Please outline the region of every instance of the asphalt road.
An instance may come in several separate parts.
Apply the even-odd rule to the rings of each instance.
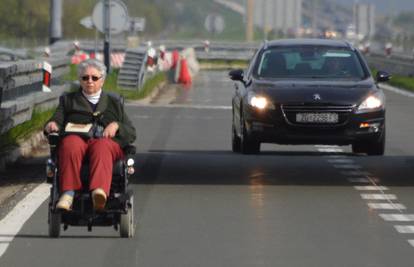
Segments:
[[[412,114],[414,114],[414,98],[386,91],[388,103],[386,155],[381,157],[356,156],[349,152],[351,147],[262,145],[262,153],[258,155],[241,155],[231,153],[230,129],[232,85],[224,72],[202,72],[191,89],[178,89],[171,103],[163,99],[149,107],[131,103],[126,107],[138,131],[137,173],[132,179],[135,196],[136,236],[131,239],[121,239],[113,228],[95,228],[89,233],[86,228],[69,228],[58,240],[47,237],[47,203],[43,203],[25,224],[0,259],[0,266],[222,266],[292,266],[297,267],[368,266],[413,266],[414,256],[414,199],[414,151]]]

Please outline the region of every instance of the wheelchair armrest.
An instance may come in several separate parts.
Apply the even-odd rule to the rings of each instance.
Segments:
[[[123,150],[126,156],[127,155],[135,155],[136,153],[136,146],[132,145],[128,145],[124,147]]]
[[[60,137],[59,133],[53,132],[47,135],[49,145],[54,146],[55,146],[59,143]]]

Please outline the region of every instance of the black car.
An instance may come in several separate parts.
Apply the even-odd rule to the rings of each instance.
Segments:
[[[389,80],[390,76],[387,72],[378,71],[375,81],[361,53],[349,43],[344,41],[320,39],[292,39],[265,42],[254,55],[246,71],[240,69],[229,71],[230,78],[235,81],[235,93],[232,100],[232,151],[247,154],[260,152],[260,143],[297,144],[352,145],[353,153],[365,153],[369,155],[383,155],[385,146],[385,95],[376,83]]]

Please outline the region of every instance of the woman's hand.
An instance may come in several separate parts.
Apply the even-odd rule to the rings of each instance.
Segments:
[[[59,128],[56,122],[52,121],[50,121],[45,127],[45,131],[46,133],[57,132],[59,131]]]
[[[118,131],[119,127],[118,123],[116,122],[110,122],[112,123],[108,124],[104,130],[103,135],[103,137],[107,138],[111,138],[115,136],[117,131]]]

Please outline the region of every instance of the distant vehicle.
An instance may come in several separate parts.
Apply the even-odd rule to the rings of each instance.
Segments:
[[[385,97],[383,92],[376,84],[391,79],[388,73],[379,71],[375,81],[361,53],[350,44],[344,41],[320,39],[289,39],[266,42],[261,46],[251,60],[247,70],[236,69],[229,72],[230,78],[235,81],[235,91],[232,101],[232,151],[247,154],[260,153],[260,143],[300,144],[352,145],[353,153],[365,153],[369,155],[383,155],[385,146]]]

